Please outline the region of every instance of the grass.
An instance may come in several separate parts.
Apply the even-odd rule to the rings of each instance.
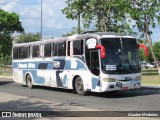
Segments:
[[[142,71],[142,75],[145,76],[159,76],[158,71],[159,70],[153,69],[143,69]]]
[[[155,85],[160,85],[160,76],[158,75],[156,76],[142,76],[142,84],[144,85],[148,85],[146,84],[150,85],[148,84]]]
[[[8,77],[12,77],[12,73],[0,73],[0,76]]]

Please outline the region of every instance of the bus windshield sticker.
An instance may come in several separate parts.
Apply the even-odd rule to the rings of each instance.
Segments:
[[[91,38],[87,40],[86,43],[88,49],[92,49],[96,47],[96,39],[95,38]]]
[[[116,71],[117,70],[117,66],[115,65],[106,65],[106,70],[109,71]]]

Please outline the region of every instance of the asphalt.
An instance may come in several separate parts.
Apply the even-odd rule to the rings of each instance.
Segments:
[[[36,99],[38,98],[33,98],[22,96],[10,94],[5,93],[1,92],[0,93],[1,98],[0,100],[0,104],[1,110],[4,109],[4,111],[3,111],[4,113],[6,108],[12,110],[10,111],[16,111],[17,106],[19,106],[19,111],[23,111],[24,113],[27,109],[31,109],[33,111],[61,111],[63,112],[67,107],[67,111],[87,111],[93,111],[96,113],[95,111],[99,111],[101,110],[86,107],[70,105],[66,104],[63,104],[58,102],[46,100]],[[105,119],[114,120],[138,120],[149,120],[151,119],[155,120],[159,118],[152,117],[154,118],[142,117],[44,117],[38,116],[38,118],[24,118],[27,119],[46,120],[53,120],[51,119],[60,120],[95,120],[107,120]],[[14,120],[21,119],[25,119],[21,117],[15,118],[13,118],[13,112],[12,113],[12,118],[5,118],[6,119],[10,119]],[[22,107],[18,104],[21,103]],[[0,119],[4,119],[4,118],[0,118]],[[31,112],[30,110],[29,114]],[[6,103],[8,104],[5,104]]]
[[[34,111],[85,111],[100,111],[100,109],[96,109],[83,106],[77,106],[70,104],[66,104],[68,103],[63,104],[60,102],[48,100],[43,100],[38,98],[34,98],[21,95],[17,95],[8,93],[3,93],[5,92],[0,91],[0,107],[1,111],[4,110],[8,111],[9,108],[12,111],[16,111],[17,105],[19,109],[19,111],[33,110]],[[152,120],[157,120],[160,118],[154,117],[117,117],[47,117],[43,118],[39,117],[37,118],[33,118],[32,119],[45,120],[53,120],[51,119],[60,120],[80,120],[104,120],[108,119],[113,120],[125,120],[123,119],[130,120],[147,120],[154,119]],[[147,85],[147,87],[156,88],[160,88],[160,86],[158,85]],[[8,81],[10,80],[6,79],[5,78],[12,78],[10,77],[6,77],[0,76],[0,78],[3,78]],[[21,118],[4,118],[7,119],[13,119],[17,120],[18,119],[23,119]],[[25,118],[26,119],[30,119],[32,118]],[[1,117],[0,119],[2,119]],[[19,104],[20,103],[22,104]],[[22,105],[24,106],[21,106]]]

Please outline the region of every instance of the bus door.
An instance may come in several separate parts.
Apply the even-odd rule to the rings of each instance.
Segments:
[[[92,90],[98,88],[96,87],[100,87],[100,76],[99,78],[100,70],[100,66],[99,62],[100,64],[99,59],[99,51],[97,50],[89,50],[87,51],[86,52],[86,60],[88,68],[90,69],[92,81],[91,82],[92,86],[91,84],[92,88]]]

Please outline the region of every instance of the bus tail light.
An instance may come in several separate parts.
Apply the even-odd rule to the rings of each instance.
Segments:
[[[97,44],[96,47],[98,49],[100,49],[100,55],[101,59],[104,59],[106,56],[106,51],[104,46]]]
[[[148,49],[145,45],[141,44],[137,44],[139,45],[137,46],[143,48],[144,51],[147,58],[149,55]]]

